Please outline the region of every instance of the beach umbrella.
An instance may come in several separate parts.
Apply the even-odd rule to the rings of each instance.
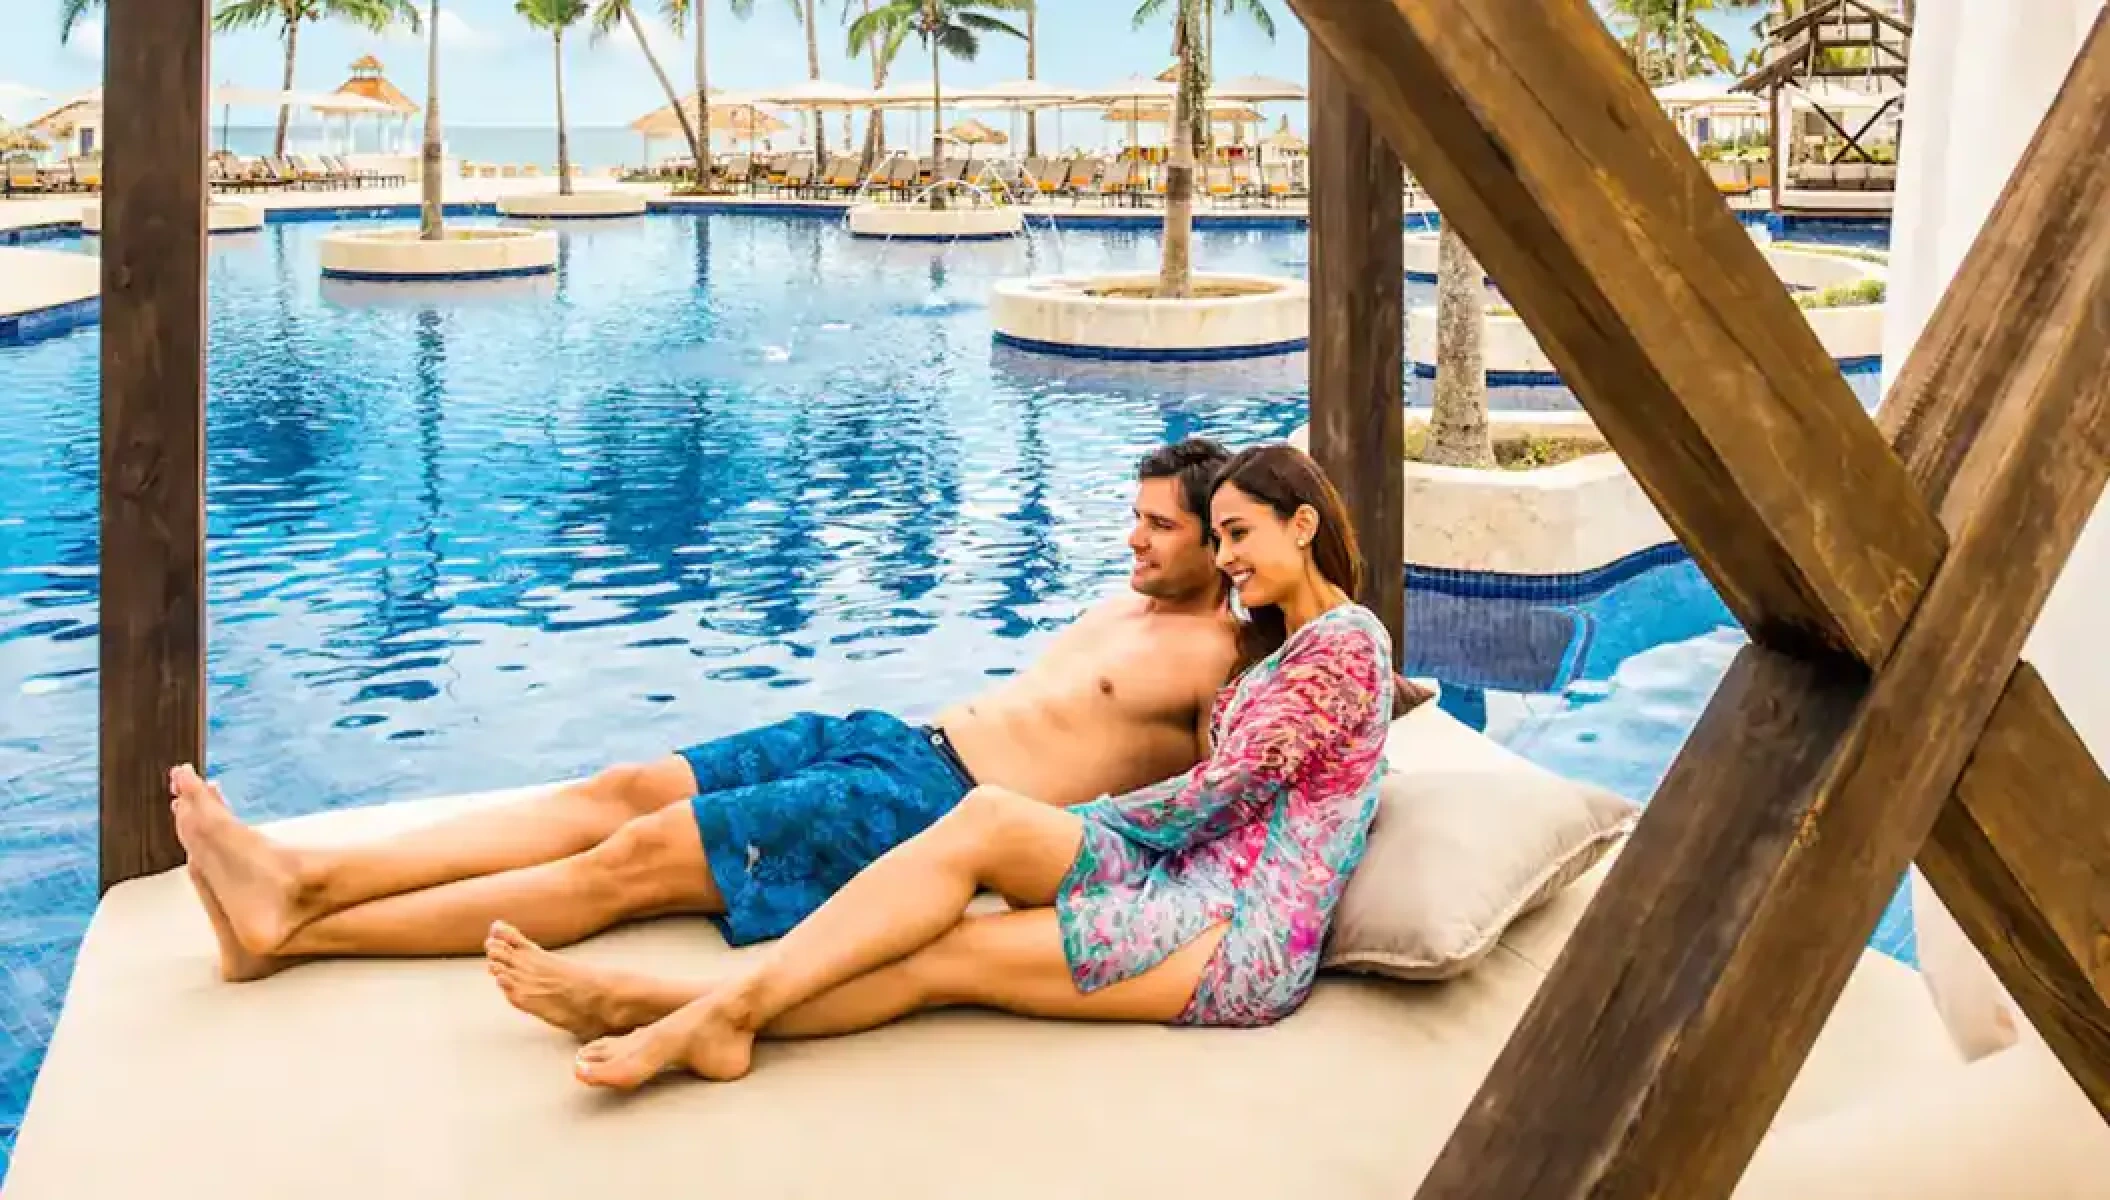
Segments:
[[[1289,128],[1288,120],[1285,116],[1280,121],[1276,130],[1263,140],[1262,145],[1267,148],[1291,153],[1302,152],[1307,148],[1306,140]]]
[[[959,123],[945,131],[944,136],[949,140],[969,147],[968,160],[972,160],[972,149],[975,145],[984,144],[1002,145],[1008,142],[1008,135],[988,126],[977,120],[970,119]]]
[[[1080,94],[1075,90],[1055,87],[1036,80],[1014,80],[990,85],[967,88],[947,96],[948,100],[963,108],[1017,109],[1022,110],[1046,107],[1056,107],[1074,102]]]
[[[1212,101],[1224,101],[1254,103],[1300,101],[1307,97],[1303,87],[1292,82],[1265,76],[1249,75],[1220,82],[1208,89]]]
[[[1163,78],[1154,80],[1137,76],[1129,78],[1109,87],[1080,94],[1074,103],[1102,109],[1107,120],[1125,120],[1130,127],[1130,143],[1137,144],[1139,139],[1136,127],[1145,108],[1169,107],[1177,100],[1177,84]]]

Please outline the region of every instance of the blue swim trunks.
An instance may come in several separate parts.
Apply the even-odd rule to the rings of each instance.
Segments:
[[[710,870],[727,908],[714,919],[729,943],[736,946],[781,937],[883,853],[918,834],[959,803],[975,784],[941,735],[879,712],[857,711],[843,718],[809,713],[680,751],[695,776],[698,792],[691,803]]]

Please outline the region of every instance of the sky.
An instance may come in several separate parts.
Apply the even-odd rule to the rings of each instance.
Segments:
[[[551,41],[517,16],[510,0],[446,0],[442,18],[442,113],[449,124],[540,127],[553,123]],[[1039,26],[1039,78],[1063,86],[1090,87],[1163,70],[1171,61],[1169,21],[1131,29],[1135,0],[1043,0]],[[20,120],[49,106],[11,96],[8,84],[25,85],[60,100],[101,83],[101,22],[87,20],[64,46],[58,36],[58,0],[0,0],[0,115]],[[758,0],[750,20],[734,19],[727,0],[708,0],[712,87],[733,90],[779,86],[806,78],[805,39],[791,0]],[[566,93],[569,120],[576,126],[621,126],[666,102],[632,35],[620,32],[596,46],[583,37],[567,48]],[[416,101],[425,96],[423,39],[405,32],[381,36],[337,22],[302,27],[295,89],[333,91],[347,76],[350,62],[368,52],[383,60],[390,78]],[[1216,75],[1221,78],[1252,73],[1304,81],[1308,46],[1302,28],[1279,0],[1265,0],[1276,15],[1277,38],[1271,42],[1245,18],[1218,18]],[[282,70],[282,48],[275,35],[262,31],[218,36],[214,42],[213,81],[275,90]],[[844,5],[863,0],[817,0],[823,78],[850,85],[869,85],[869,67],[845,56]],[[1024,42],[990,36],[974,63],[944,62],[943,80],[964,85],[1023,77]],[[678,89],[693,88],[693,52],[657,16],[647,18],[648,39]],[[894,69],[899,79],[927,79],[928,61],[912,38]],[[1723,26],[1748,45],[1749,15]],[[1272,108],[1302,128],[1301,105]],[[654,0],[639,0],[640,15],[658,9]],[[267,123],[271,113],[247,118]]]

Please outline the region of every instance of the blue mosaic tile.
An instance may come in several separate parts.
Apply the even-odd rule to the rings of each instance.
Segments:
[[[1020,350],[1071,358],[1120,361],[1169,361],[1173,362],[1220,361],[1273,356],[1298,352],[1307,348],[1307,340],[1301,338],[1282,342],[1247,346],[1170,349],[1149,349],[1085,346],[1039,341],[996,332],[992,338],[997,344]]]
[[[74,302],[0,318],[0,345],[17,345],[59,336],[98,322],[100,317],[100,297],[90,297]]]
[[[1519,575],[1408,564],[1406,585],[1412,589],[1463,597],[1524,599],[1552,603],[1570,603],[1590,597],[1650,569],[1683,560],[1688,557],[1680,545],[1672,542],[1646,548],[1612,563],[1583,572],[1554,575]]]

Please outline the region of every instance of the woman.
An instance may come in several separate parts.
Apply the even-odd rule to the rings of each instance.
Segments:
[[[1333,910],[1365,843],[1393,700],[1390,644],[1379,621],[1353,602],[1361,563],[1340,499],[1312,459],[1284,444],[1244,451],[1218,474],[1209,509],[1218,562],[1248,609],[1248,669],[1217,698],[1209,757],[1183,777],[1065,811],[994,789],[979,789],[929,829],[881,857],[736,978],[699,988],[582,967],[543,952],[507,926],[494,926],[488,949],[493,973],[515,1005],[592,1040],[576,1057],[576,1075],[590,1085],[631,1089],[675,1065],[712,1079],[734,1079],[748,1071],[754,1037],[822,1037],[869,1029],[922,1009],[970,1003],[1038,1017],[1216,1025],[1266,1025],[1297,1009],[1310,989]],[[962,919],[979,890],[1003,894],[1013,912]]]

